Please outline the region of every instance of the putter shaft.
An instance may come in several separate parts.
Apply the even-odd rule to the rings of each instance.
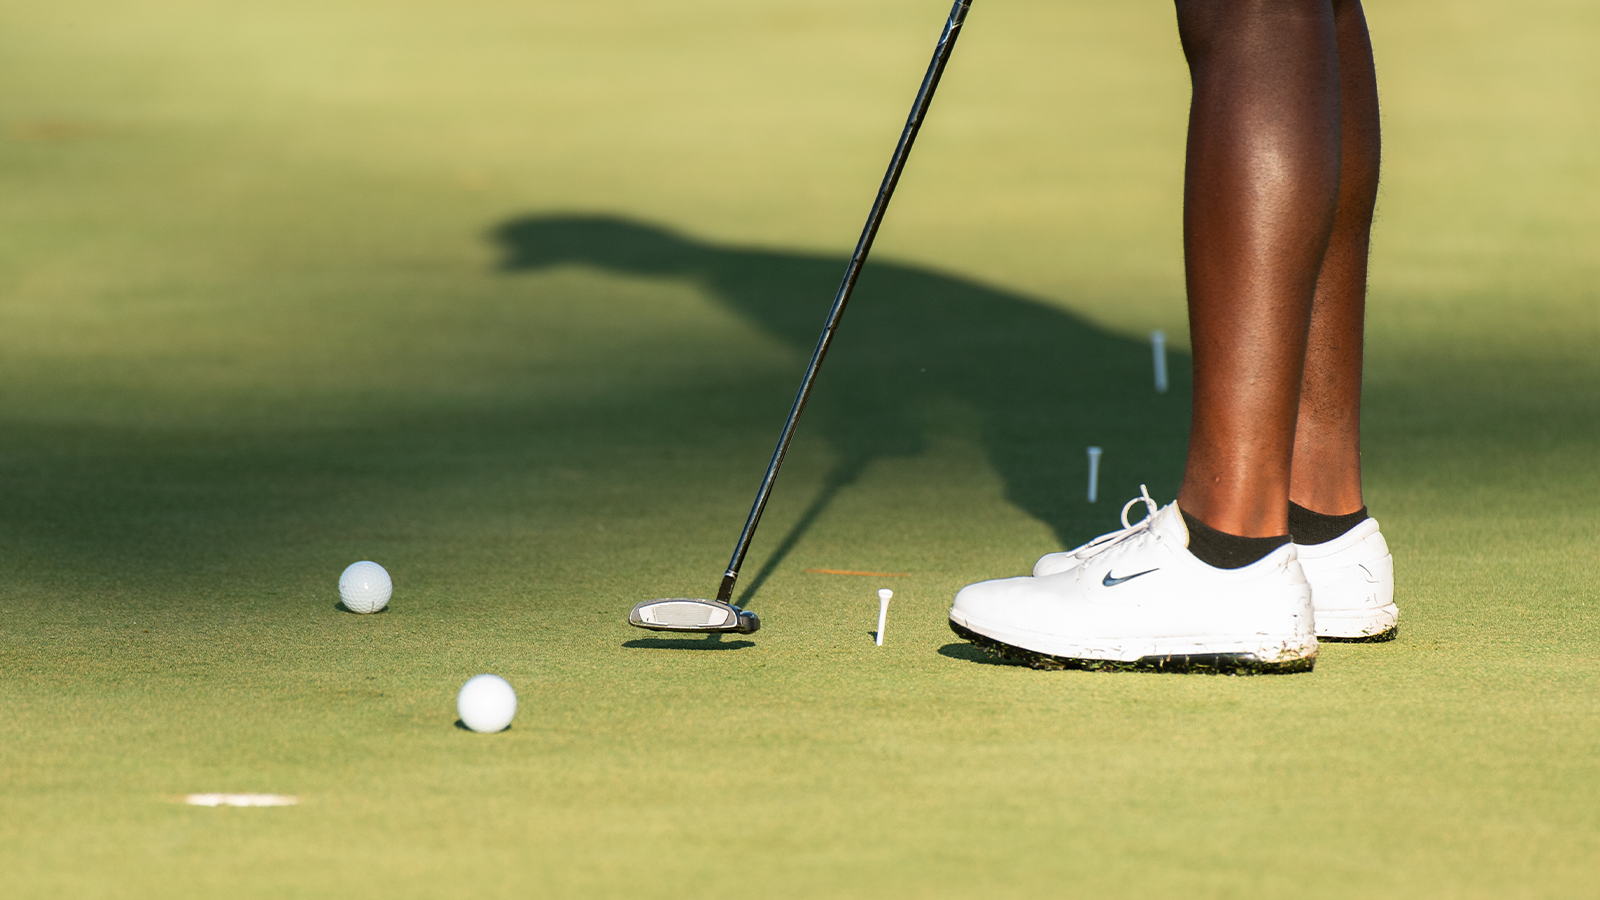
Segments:
[[[756,530],[818,373],[871,248],[920,128],[973,0],[956,0],[952,8],[861,234],[836,295],[765,474],[716,596],[718,601],[731,602],[734,586]]]

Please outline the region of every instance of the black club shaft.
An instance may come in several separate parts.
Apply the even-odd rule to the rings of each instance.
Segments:
[[[750,512],[718,591],[717,600],[730,603],[736,580],[764,510],[823,361],[866,260],[970,7],[972,0],[956,0],[952,8],[861,234],[836,295]]]

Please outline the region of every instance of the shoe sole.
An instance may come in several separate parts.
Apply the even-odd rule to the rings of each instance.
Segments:
[[[1148,655],[1133,661],[1059,657],[1011,645],[979,633],[950,620],[952,631],[978,648],[1003,660],[1043,670],[1134,671],[1211,674],[1220,675],[1288,674],[1313,671],[1315,653],[1293,660],[1270,662],[1248,652],[1224,653]]]
[[[1358,609],[1339,616],[1340,610],[1319,610],[1314,613],[1318,641],[1346,643],[1376,643],[1392,641],[1398,636],[1398,608],[1391,603],[1378,609]]]
[[[1393,641],[1398,637],[1398,625],[1396,624],[1382,631],[1368,635],[1340,636],[1317,634],[1318,642],[1337,643],[1377,643]]]

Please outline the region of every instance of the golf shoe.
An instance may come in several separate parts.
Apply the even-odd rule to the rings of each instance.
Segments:
[[[1296,544],[1297,556],[1311,590],[1317,638],[1355,642],[1379,642],[1393,639],[1397,633],[1398,610],[1393,600],[1393,561],[1376,520],[1369,517],[1341,536],[1327,542],[1310,545]],[[1122,508],[1123,529],[1097,538],[1073,550],[1048,554],[1040,558],[1032,571],[1036,577],[1048,576],[1069,570],[1127,536],[1150,527],[1156,507],[1146,491]],[[1151,514],[1137,523],[1128,523],[1128,511],[1141,500],[1147,505]]]
[[[1041,667],[1162,669],[1231,672],[1289,672],[1310,670],[1317,652],[1310,591],[1292,544],[1285,544],[1253,564],[1235,569],[1218,569],[1199,560],[1187,549],[1188,531],[1175,503],[1158,510],[1146,492],[1141,498],[1150,508],[1150,516],[1139,522],[1126,526],[1069,553],[1073,563],[1043,575],[987,581],[967,586],[957,594],[950,612],[951,629],[985,649]]]

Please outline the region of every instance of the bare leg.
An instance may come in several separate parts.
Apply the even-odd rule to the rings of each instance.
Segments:
[[[1374,523],[1345,523],[1360,508],[1359,411],[1365,270],[1379,153],[1375,77],[1359,0],[1177,0],[1179,27],[1193,82],[1185,188],[1184,245],[1195,376],[1193,418],[1184,482],[1175,507],[1150,508],[1150,516],[1095,550],[1048,554],[1036,563],[1033,577],[979,582],[958,592],[950,612],[952,628],[977,643],[1057,660],[1126,660],[1134,653],[1186,666],[1213,655],[1196,633],[1229,647],[1272,672],[1310,669],[1320,638],[1367,640],[1392,638],[1399,613],[1392,600],[1392,558]],[[1288,547],[1291,487],[1296,504],[1323,515],[1295,515],[1299,548]],[[1245,580],[1215,571],[1263,564]],[[1210,573],[1185,564],[1191,557],[1213,567]]]
[[[1290,499],[1302,507],[1332,516],[1352,513],[1363,507],[1360,464],[1360,406],[1364,315],[1369,239],[1379,179],[1380,135],[1377,88],[1370,40],[1359,0],[1334,3],[1338,45],[1342,112],[1342,164],[1339,195],[1333,230],[1314,297],[1291,472]]]
[[[1342,114],[1338,31],[1332,0],[1177,0],[1179,28],[1193,83],[1185,188],[1184,241],[1194,363],[1194,416],[1179,507],[1217,530],[1243,537],[1286,535],[1291,466],[1316,292],[1336,220],[1341,188]],[[1337,337],[1325,342],[1335,357],[1350,350]],[[1330,321],[1346,321],[1336,302],[1329,306]],[[1348,378],[1316,379],[1345,387]],[[1341,440],[1321,440],[1316,446],[1339,447]],[[1330,271],[1329,282],[1346,283]]]

